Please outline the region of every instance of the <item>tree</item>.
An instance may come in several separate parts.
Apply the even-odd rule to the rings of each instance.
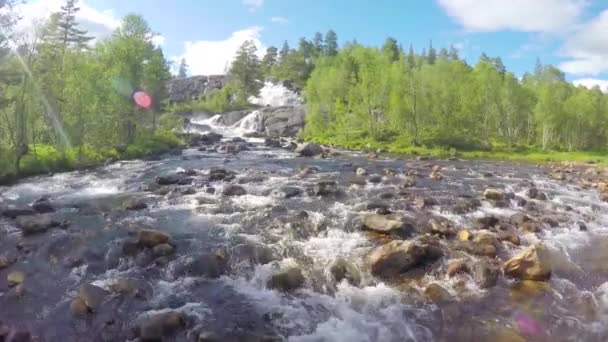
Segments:
[[[382,48],[382,51],[385,56],[392,62],[399,60],[400,53],[397,41],[393,38],[389,36],[385,42]]]
[[[407,59],[410,69],[412,69],[415,67],[416,63],[416,59],[413,47],[410,43],[410,45]]]
[[[309,42],[306,38],[302,37],[299,41],[298,48],[298,52],[299,52],[306,58],[312,58],[314,55],[314,48],[311,42]]]
[[[443,48],[441,48],[438,55],[438,59],[443,61],[447,61],[449,57],[447,49]]]
[[[337,54],[338,50],[338,45],[337,41],[338,39],[337,35],[333,30],[329,30],[326,34],[325,38],[325,42],[324,55],[330,57],[334,56]]]
[[[180,63],[177,78],[179,79],[183,79],[187,78],[188,72],[188,66],[185,58],[182,58]]]
[[[246,40],[238,50],[230,68],[229,74],[246,96],[257,96],[263,84],[260,82],[261,76],[260,62],[257,56],[257,48],[252,40]]]
[[[432,40],[431,39],[430,44],[427,58],[427,62],[432,65],[433,64],[434,64],[437,58],[437,53],[435,49],[432,44]]]
[[[267,47],[266,53],[263,58],[261,63],[262,73],[266,76],[270,74],[272,68],[277,64],[278,60],[278,50],[276,47],[272,46],[268,48]]]
[[[449,52],[448,54],[450,59],[455,61],[458,60],[459,60],[459,53],[457,49],[452,45],[450,45]]]
[[[279,60],[282,62],[287,57],[290,52],[290,48],[288,42],[286,41],[284,41],[283,45],[279,53]]]
[[[323,55],[324,49],[325,49],[324,44],[323,36],[320,32],[316,32],[314,36],[312,41],[314,54],[315,57],[319,57],[319,56]]]
[[[80,10],[77,6],[79,0],[66,0],[65,4],[63,5],[58,13],[57,21],[57,25],[59,29],[58,33],[59,35],[58,39],[61,41],[62,53],[63,54],[68,45],[73,45],[81,48],[86,47],[89,42],[94,38],[86,35],[88,31],[78,29],[78,24],[75,17]]]
[[[493,64],[495,68],[501,76],[504,76],[506,72],[506,68],[501,58],[499,57],[492,59],[492,64]]]

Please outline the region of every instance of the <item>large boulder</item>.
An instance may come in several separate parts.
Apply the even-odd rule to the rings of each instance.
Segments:
[[[424,243],[420,241],[404,241],[396,240],[378,247],[371,252],[368,256],[368,261],[371,267],[372,274],[378,277],[388,279],[398,276],[411,270],[419,266],[432,262],[441,257],[442,253],[438,246]]]
[[[485,260],[479,260],[471,265],[469,268],[473,274],[473,278],[475,282],[479,287],[484,289],[492,287],[496,285],[500,274],[500,268],[496,263]]]
[[[323,154],[323,149],[320,145],[312,143],[305,143],[301,145],[294,151],[297,153],[301,156],[304,157],[312,157]]]
[[[105,299],[109,294],[109,292],[100,287],[89,284],[85,284],[80,288],[75,302],[80,302],[77,304],[84,304],[89,312],[93,312],[97,311]]]
[[[138,232],[138,241],[139,245],[150,248],[154,248],[155,246],[163,244],[167,244],[170,240],[170,235],[164,232],[158,230],[148,229],[143,229]]]
[[[402,237],[405,237],[411,234],[414,229],[411,223],[407,222],[402,216],[395,214],[386,215],[374,214],[365,214],[362,218],[362,223],[364,228],[380,233],[394,235]]]
[[[504,265],[504,275],[523,280],[545,281],[551,278],[552,268],[549,253],[543,245],[535,245],[528,248],[507,261]]]
[[[24,235],[31,235],[45,232],[51,228],[60,226],[60,222],[53,220],[51,216],[47,215],[37,215],[35,216],[22,216],[18,217],[16,223],[17,227],[21,230]]]
[[[14,219],[21,216],[29,216],[34,215],[37,213],[34,209],[27,207],[23,208],[6,208],[2,210],[2,216]]]
[[[228,197],[235,196],[243,196],[247,194],[246,190],[241,186],[232,184],[228,185],[223,189],[222,194],[225,196],[230,196]]]
[[[327,180],[325,181],[319,181],[315,186],[313,190],[313,194],[316,196],[329,196],[336,195],[338,192],[338,185],[335,181]]]
[[[267,107],[260,110],[265,133],[269,136],[295,137],[304,127],[306,114],[304,106],[282,106],[280,107]]]
[[[498,201],[502,200],[506,197],[505,196],[504,192],[501,191],[496,189],[489,188],[484,191],[483,196],[485,199]]]
[[[148,207],[144,199],[139,197],[134,197],[127,200],[123,203],[123,208],[126,210],[134,211],[143,210],[147,208]]]
[[[290,198],[299,196],[303,193],[303,189],[293,186],[285,186],[278,189],[272,191],[272,195],[273,197],[284,198]]]
[[[182,313],[175,311],[170,311],[151,315],[141,319],[137,325],[137,329],[141,341],[162,341],[164,337],[169,336],[175,333],[185,326],[186,322],[184,315]]]
[[[342,280],[346,280],[352,285],[356,286],[360,285],[361,281],[361,275],[359,271],[356,266],[344,259],[340,258],[335,261],[330,267],[330,272],[336,282],[341,282]]]
[[[43,197],[35,201],[32,205],[32,209],[33,209],[38,213],[42,214],[55,212],[55,208],[52,205],[48,199]]]

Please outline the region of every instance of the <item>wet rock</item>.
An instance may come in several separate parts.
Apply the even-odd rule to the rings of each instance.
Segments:
[[[498,201],[499,200],[503,200],[505,195],[504,196],[504,192],[501,191],[496,189],[489,188],[484,191],[483,196],[485,199]]]
[[[578,221],[577,224],[579,228],[580,231],[587,231],[587,225],[582,221]],[[1,265],[1,258],[0,261],[0,269],[2,268]]]
[[[356,172],[355,172],[357,176],[366,176],[368,175],[368,171],[366,169],[362,168],[357,168]]]
[[[436,303],[443,302],[447,301],[451,299],[451,296],[449,292],[444,288],[438,284],[436,283],[432,283],[426,287],[424,291],[425,296],[432,302]]]
[[[520,240],[519,236],[516,231],[511,230],[507,230],[509,231],[499,231],[497,234],[497,239],[500,241],[505,241],[509,242],[514,245],[519,246],[520,244]]]
[[[442,180],[444,178],[442,173],[439,171],[432,171],[429,177],[434,180]]]
[[[86,306],[89,312],[93,312],[97,311],[105,299],[109,294],[109,292],[97,286],[86,284],[81,286],[78,293],[77,298],[81,300]]]
[[[177,185],[181,185],[182,186],[186,185],[190,185],[194,182],[194,178],[192,177],[183,177],[185,178],[181,178],[177,183]]]
[[[338,192],[338,186],[336,182],[334,181],[319,181],[315,186],[313,190],[315,196],[329,196],[336,195]]]
[[[519,229],[525,232],[533,233],[537,233],[541,231],[541,229],[539,225],[537,223],[533,222],[525,222],[519,226]]]
[[[382,182],[382,177],[379,175],[373,175],[369,177],[369,182],[373,184],[378,184]]]
[[[414,228],[410,222],[406,222],[400,215],[394,214],[389,215],[371,214],[365,214],[362,218],[362,223],[364,228],[380,233],[393,235],[403,237],[409,236],[413,232]]]
[[[148,207],[144,199],[136,197],[135,198],[131,198],[125,201],[123,205],[124,210],[136,211],[143,210],[147,208]]]
[[[516,213],[511,216],[509,220],[513,225],[519,226],[525,223],[525,222],[529,222],[532,220],[528,216],[522,213]]]
[[[156,183],[159,185],[163,186],[170,185],[174,185],[178,183],[181,179],[185,177],[184,175],[180,174],[171,174],[173,175],[164,176],[160,176],[155,179]]]
[[[323,154],[323,150],[321,146],[317,144],[311,143],[306,143],[302,145],[301,145],[297,148],[295,152],[299,154],[302,157],[312,157]]]
[[[475,210],[481,206],[481,202],[479,200],[475,199],[463,200],[465,199],[461,199],[456,201],[456,202],[450,209],[451,212],[458,215],[463,215],[471,212]]]
[[[527,204],[527,200],[522,197],[516,195],[515,200],[518,207],[523,207]]]
[[[472,240],[473,236],[473,235],[469,230],[463,229],[458,232],[457,235],[458,240],[463,241],[467,241]]]
[[[253,263],[258,264],[267,264],[277,259],[276,258],[274,251],[270,248],[261,244],[251,242],[247,243],[241,244],[234,247],[231,254],[238,260],[247,260]]]
[[[73,316],[80,318],[85,316],[89,313],[89,309],[83,300],[79,298],[75,298],[70,304],[70,312],[71,312]]]
[[[50,213],[51,213],[55,212],[55,208],[52,205],[48,199],[43,197],[35,201],[32,205],[32,209],[41,214]]]
[[[455,232],[454,227],[450,221],[446,219],[438,218],[434,218],[429,221],[430,229],[430,233],[444,237],[453,236]]]
[[[287,292],[292,291],[300,287],[304,284],[305,280],[301,269],[297,267],[293,267],[286,269],[272,275],[267,284],[267,288],[276,289]]]
[[[209,170],[209,173],[208,177],[210,181],[225,181],[227,182],[233,180],[236,176],[237,175],[233,172],[222,168],[213,168]]]
[[[262,174],[255,174],[257,175],[252,175],[241,177],[238,179],[238,183],[240,184],[257,183],[261,183],[267,180],[268,178],[266,175]]]
[[[351,263],[342,258],[340,258],[333,263],[330,268],[330,272],[332,275],[336,283],[338,283],[345,279],[352,285],[359,286],[361,282],[361,275],[358,269]]]
[[[435,198],[429,197],[417,197],[414,201],[414,206],[417,208],[421,209],[428,208],[434,206],[439,205],[439,203]]]
[[[0,255],[0,270],[2,270],[10,266],[16,262],[16,258],[14,256],[4,255]]]
[[[139,322],[137,327],[138,329],[139,337],[142,342],[162,341],[164,337],[170,336],[185,327],[186,321],[182,313],[174,311],[159,313],[146,317]]]
[[[228,269],[228,261],[225,255],[221,253],[209,253],[197,256],[189,256],[177,262],[174,266],[173,272],[175,277],[181,277],[188,276],[197,277],[204,276],[210,278],[217,278],[224,274]]]
[[[539,196],[540,191],[535,187],[531,187],[533,188],[528,189],[526,193],[526,195],[528,198],[535,199]]]
[[[263,138],[265,136],[264,134],[260,132],[255,131],[253,132],[247,132],[243,134],[243,137],[248,138]]]
[[[164,232],[157,230],[147,229],[143,229],[138,232],[138,243],[143,246],[150,248],[154,248],[155,246],[168,243],[170,239],[170,236]]]
[[[21,271],[11,271],[7,276],[7,282],[9,287],[14,287],[21,284],[25,281],[26,277],[25,273]]]
[[[154,256],[157,257],[168,256],[173,254],[175,250],[175,248],[171,245],[167,243],[163,243],[155,246],[154,247],[152,251]]]
[[[221,141],[223,137],[222,135],[214,132],[209,132],[200,136],[200,142],[208,145],[217,143]]]
[[[541,245],[534,245],[521,252],[506,262],[504,266],[504,274],[517,279],[527,280],[544,281],[550,279],[552,271],[551,263],[549,254],[545,247]]]
[[[483,216],[485,217],[478,218],[476,221],[476,226],[480,228],[481,229],[491,229],[493,228],[500,223],[500,219],[494,216]]]
[[[496,285],[500,274],[500,270],[499,266],[495,263],[485,260],[479,260],[473,264],[470,268],[475,282],[480,288],[484,289],[492,287]]]
[[[541,192],[542,193],[539,193],[536,199],[540,201],[544,201],[547,200],[547,196],[546,194]]]
[[[429,244],[425,244],[419,241],[400,241],[396,240],[378,247],[372,251],[368,257],[368,261],[371,266],[372,275],[386,279],[390,279],[400,275],[420,266],[436,260],[442,255],[441,250],[436,246]]]
[[[231,139],[231,142],[234,143],[244,143],[248,142],[244,139],[239,137],[235,137]]]
[[[146,282],[135,279],[127,278],[119,278],[114,281],[109,287],[112,292],[117,294],[129,296],[133,296],[139,298],[148,298],[152,291],[152,289]]]
[[[541,218],[541,220],[542,222],[550,226],[551,227],[558,227],[559,225],[559,223],[555,218],[547,216],[545,216]]]
[[[378,214],[383,215],[387,215],[391,213],[390,207],[387,203],[375,201],[376,202],[373,202],[367,203],[366,208],[367,211],[372,211]]]
[[[265,139],[264,144],[267,147],[276,148],[280,148],[282,147],[280,139],[274,138],[269,137]]]
[[[416,180],[415,176],[406,176],[404,179],[403,183],[401,185],[402,188],[408,188],[416,186]]]
[[[13,219],[23,216],[28,216],[35,215],[36,213],[35,209],[29,208],[8,208],[2,210],[2,216],[7,217]]]
[[[241,186],[232,184],[224,187],[222,194],[225,196],[233,197],[236,196],[243,196],[247,194],[246,190]]]
[[[291,198],[299,196],[303,193],[303,189],[299,188],[300,187],[289,186],[285,186],[273,191],[272,194],[273,197],[286,198]]]
[[[350,177],[349,183],[355,185],[360,186],[364,186],[367,184],[367,180],[365,177],[361,176],[354,176]]]
[[[468,273],[469,272],[469,268],[465,259],[456,259],[454,260],[450,260],[448,263],[447,269],[447,273],[449,277],[453,277],[458,274],[464,273]]]
[[[52,217],[47,214],[42,215],[28,216],[21,216],[17,218],[16,225],[22,232],[25,235],[30,235],[42,233],[46,232],[49,228],[60,227],[61,223],[52,219]]]

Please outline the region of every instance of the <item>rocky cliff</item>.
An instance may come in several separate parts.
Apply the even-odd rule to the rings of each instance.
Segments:
[[[199,98],[199,97],[212,91],[221,89],[227,82],[227,75],[212,75],[210,76],[195,76],[184,79],[172,79],[167,85],[167,89],[170,103],[180,102],[193,100]]]

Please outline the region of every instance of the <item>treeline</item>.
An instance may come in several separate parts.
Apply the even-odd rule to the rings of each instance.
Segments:
[[[436,50],[432,47],[418,55],[411,47],[406,53],[394,39],[388,39],[385,45],[379,49],[349,43],[334,56],[323,56],[317,59],[305,89],[309,115],[305,134],[309,138],[336,142],[383,141],[403,146],[451,147],[464,150],[479,150],[495,148],[541,148],[545,150],[604,150],[608,141],[608,96],[597,87],[592,89],[577,87],[566,81],[563,73],[555,67],[537,62],[534,72],[525,74],[522,79],[507,71],[500,58],[490,58],[484,54],[473,67],[460,58],[455,48]]]
[[[59,12],[50,14],[48,19],[29,33],[18,35],[11,32],[18,19],[11,11],[15,1],[7,1],[1,20],[2,32],[9,33],[0,36],[0,174],[34,173],[59,169],[67,169],[99,162],[108,158],[136,156],[168,148],[178,143],[174,137],[159,130],[159,116],[166,96],[164,84],[171,76],[162,49],[153,43],[155,35],[143,17],[134,14],[124,17],[120,26],[110,37],[95,42],[78,25],[75,18],[79,10],[77,0],[67,0]]]

